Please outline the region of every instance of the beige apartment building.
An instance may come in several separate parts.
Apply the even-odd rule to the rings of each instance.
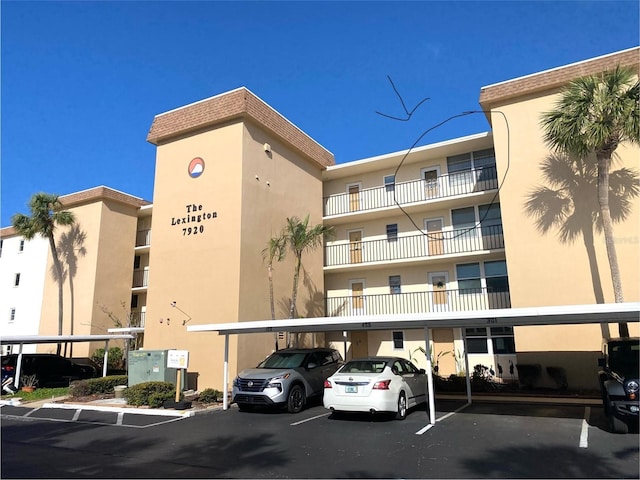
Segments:
[[[270,319],[268,271],[263,252],[270,238],[278,234],[288,217],[310,217],[310,223],[334,226],[336,235],[321,249],[305,254],[297,304],[299,317],[383,315],[548,306],[614,303],[603,236],[590,223],[580,227],[594,237],[562,241],[553,227],[544,234],[533,211],[538,187],[552,187],[539,166],[551,153],[543,141],[539,123],[540,113],[552,109],[560,88],[574,78],[626,64],[638,69],[640,49],[636,48],[481,88],[480,103],[492,131],[337,165],[331,153],[244,87],[155,116],[147,140],[157,146],[153,204],[104,187],[61,197],[65,205],[76,214],[84,252],[72,258],[65,284],[65,301],[65,333],[98,333],[114,326],[113,316],[124,319],[123,326],[144,326],[144,349],[178,349],[190,351],[189,386],[195,388],[222,388],[223,337],[213,333],[187,332],[187,326]],[[597,387],[596,360],[603,337],[617,335],[617,325],[588,324],[523,327],[439,328],[432,330],[431,356],[443,375],[459,374],[466,368],[462,359],[465,336],[470,366],[484,364],[505,380],[517,378],[516,364],[538,364],[542,366],[541,385],[554,386],[546,367],[563,368],[571,388]],[[423,329],[392,331],[356,331],[340,332],[303,336],[299,342],[336,345],[348,357],[393,353],[425,366]],[[630,214],[614,226],[625,301],[640,302],[640,200],[634,198]],[[229,348],[229,377],[256,363],[275,348],[274,333],[231,336]],[[276,265],[273,277],[277,319],[287,319],[293,272],[292,255]],[[57,329],[57,287],[50,275],[45,276],[38,332],[51,335]],[[639,168],[640,149],[623,145],[614,168]],[[7,261],[7,245],[18,237],[7,227],[0,231],[5,245],[0,262]],[[13,307],[12,332],[20,330],[20,307]],[[86,356],[95,346],[77,346],[73,355]],[[631,333],[638,335],[638,323],[632,323]],[[61,229],[57,237],[72,233]]]

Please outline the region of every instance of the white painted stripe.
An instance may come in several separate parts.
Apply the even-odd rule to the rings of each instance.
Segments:
[[[132,408],[98,406],[81,404],[67,404],[47,403],[40,408],[74,409],[74,410],[78,409],[108,412],[138,414],[160,416],[185,417],[190,417],[196,414],[192,411],[186,410],[181,411],[171,410]]]
[[[81,409],[78,409],[74,414],[72,421],[77,421],[82,411]]]
[[[319,415],[297,422],[290,424],[292,426],[296,426],[304,423],[310,421],[327,416],[331,414],[331,412],[330,412],[323,414]]]
[[[441,417],[436,419],[435,422],[440,422],[440,421],[444,420],[457,413],[468,407],[472,403],[468,403],[458,408],[454,412],[450,412]],[[430,424],[424,427],[415,434],[417,435],[421,435],[427,431],[435,425],[435,423],[434,424]]]
[[[591,407],[585,407],[585,412],[582,424],[579,447],[582,448],[588,448],[588,426],[589,428],[588,422],[590,415]]]
[[[124,416],[124,412],[118,412],[117,417],[116,425],[122,425],[123,420]]]
[[[35,408],[31,410],[24,415],[22,416],[24,417],[28,417],[33,413],[39,410],[39,408]]]

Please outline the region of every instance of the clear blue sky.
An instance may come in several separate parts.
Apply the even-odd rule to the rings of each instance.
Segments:
[[[639,9],[637,1],[389,2],[152,2],[39,2],[3,0],[1,4],[1,227],[10,225],[10,216],[17,212],[28,213],[26,203],[38,190],[62,195],[102,185],[153,201],[155,147],[145,140],[155,115],[244,85],[333,153],[339,163],[406,149],[428,128],[455,114],[478,108],[479,87],[639,45]],[[485,131],[490,127],[481,114],[448,123],[425,136],[420,145]],[[430,97],[408,122],[398,122],[376,115],[376,111],[399,116],[404,112],[386,76],[391,76],[409,109],[425,97]]]

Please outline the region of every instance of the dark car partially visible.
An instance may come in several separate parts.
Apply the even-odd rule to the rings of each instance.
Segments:
[[[617,433],[627,433],[629,429],[637,430],[638,426],[640,410],[640,382],[639,378],[640,350],[640,339],[636,337],[609,339],[604,345],[603,355],[598,361],[600,368],[599,377],[605,415],[609,423],[610,431]]]
[[[22,355],[22,363],[20,372],[20,376],[27,375],[35,375],[37,380],[37,387],[68,387],[72,381],[97,377],[97,372],[94,367],[90,365],[80,365],[73,362],[69,359],[55,354],[47,354],[27,353]],[[17,367],[18,354],[11,354],[2,357],[1,362],[3,371],[11,371],[15,374]]]

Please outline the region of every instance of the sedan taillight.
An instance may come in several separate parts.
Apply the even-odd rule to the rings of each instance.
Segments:
[[[373,387],[373,389],[383,390],[387,390],[389,389],[389,385],[391,381],[392,380],[383,380],[385,381],[380,381],[375,383]]]
[[[325,380],[324,383],[324,388],[327,389],[327,388],[330,389],[332,388],[332,385],[330,381],[329,380]]]

